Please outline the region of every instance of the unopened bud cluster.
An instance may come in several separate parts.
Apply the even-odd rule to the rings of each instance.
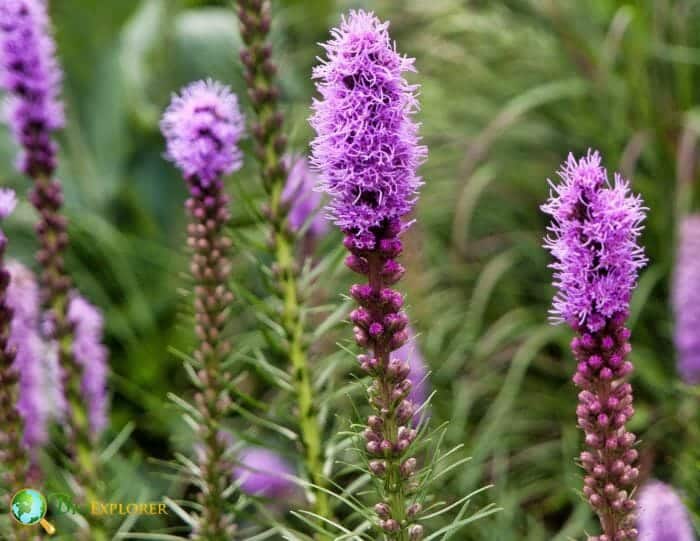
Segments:
[[[198,496],[205,515],[222,502],[210,502],[208,499],[220,499],[228,484],[232,464],[222,459],[228,442],[219,435],[218,422],[230,408],[231,400],[227,388],[231,374],[220,369],[220,361],[226,357],[231,349],[231,344],[224,336],[228,307],[233,300],[233,295],[227,286],[231,268],[228,256],[232,243],[225,233],[225,227],[230,219],[229,198],[224,192],[222,180],[216,179],[206,186],[194,179],[189,181],[190,197],[186,202],[186,210],[190,217],[187,242],[189,248],[192,252],[190,270],[195,282],[194,292],[195,331],[197,338],[197,347],[193,354],[200,367],[197,373],[200,390],[195,396],[195,404],[202,417],[199,437],[204,443],[200,462],[201,474],[212,493],[200,492]],[[215,516],[204,516],[193,536],[197,539],[209,539],[223,531],[233,536],[236,527],[229,514],[215,511]]]
[[[407,503],[407,497],[417,489],[415,478],[418,460],[409,453],[418,433],[412,424],[416,406],[409,398],[412,386],[409,376],[410,367],[407,361],[392,357],[392,352],[405,344],[408,339],[408,318],[403,310],[403,295],[389,287],[398,281],[405,271],[395,258],[403,251],[398,236],[402,228],[400,219],[392,219],[370,232],[373,237],[370,242],[350,233],[345,237],[345,245],[351,253],[346,260],[347,266],[357,273],[367,276],[369,283],[352,285],[350,293],[360,306],[351,313],[356,343],[370,352],[357,356],[361,367],[373,379],[368,389],[369,401],[375,413],[368,417],[363,435],[371,473],[384,482],[386,500],[375,505],[379,527],[392,539],[404,539],[419,540],[423,538],[423,526],[413,523],[422,510],[419,503]],[[401,494],[399,498],[390,497],[397,493]]]
[[[639,471],[635,464],[639,454],[634,447],[636,439],[634,434],[626,430],[625,425],[634,413],[632,387],[624,378],[632,372],[632,366],[627,357],[631,350],[629,340],[631,332],[624,325],[628,313],[618,311],[601,330],[593,333],[582,327],[578,329],[580,333],[572,342],[572,349],[578,364],[573,381],[580,389],[577,411],[578,423],[585,435],[586,450],[581,453],[580,460],[585,472],[583,494],[599,515],[605,530],[616,533],[591,537],[590,541],[620,541],[637,539],[634,514],[635,502],[632,498],[632,492],[639,476]]]
[[[257,117],[251,123],[250,131],[255,142],[256,157],[261,166],[263,182],[267,190],[271,190],[275,185],[282,187],[286,178],[286,169],[281,158],[287,146],[287,139],[282,132],[283,116],[276,106],[279,95],[279,90],[275,82],[276,67],[272,59],[272,48],[268,41],[271,24],[270,2],[266,0],[238,0],[238,11],[242,39],[246,46],[240,54],[249,95]],[[271,217],[276,221],[280,217],[276,216]]]

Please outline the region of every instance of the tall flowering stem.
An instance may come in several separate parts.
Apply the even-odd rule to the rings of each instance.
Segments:
[[[352,285],[350,293],[360,306],[351,313],[356,342],[368,352],[359,356],[360,367],[373,378],[367,394],[374,414],[369,417],[364,435],[370,472],[379,480],[381,500],[375,506],[379,528],[387,539],[402,541],[423,539],[423,526],[416,522],[422,507],[412,496],[418,486],[414,478],[418,460],[411,454],[417,434],[412,423],[416,406],[411,400],[410,364],[391,353],[408,341],[408,319],[403,309],[403,295],[391,287],[404,275],[404,269],[396,259],[403,249],[399,236],[410,224],[402,219],[413,207],[421,181],[416,171],[428,151],[418,143],[417,125],[411,118],[417,109],[416,86],[408,84],[403,75],[407,71],[413,71],[413,60],[397,54],[387,31],[388,25],[365,11],[351,11],[331,33],[334,38],[324,45],[328,58],[312,72],[322,99],[314,101],[311,123],[317,134],[312,144],[312,161],[321,173],[321,186],[332,197],[326,211],[345,236],[344,244],[350,252],[346,266],[366,278],[366,283]]]
[[[8,239],[0,229],[0,448],[0,456],[3,466],[2,486],[10,495],[24,485],[29,463],[26,450],[22,444],[23,423],[17,407],[19,396],[19,376],[15,366],[16,348],[11,342],[11,328],[14,312],[8,301],[8,292],[11,276],[5,261],[5,252]],[[0,220],[4,220],[14,209],[16,202],[14,192],[2,189],[0,193]],[[9,500],[4,502],[9,506]]]
[[[72,453],[76,460],[71,462],[79,482],[86,492],[92,491],[100,482],[86,403],[82,399],[82,369],[73,352],[73,329],[68,317],[69,295],[72,283],[64,267],[64,255],[68,245],[67,220],[62,213],[63,197],[61,183],[54,178],[57,148],[52,134],[64,124],[63,107],[59,97],[62,74],[55,57],[55,45],[51,35],[46,2],[42,0],[8,0],[0,3],[0,43],[1,84],[8,93],[7,116],[13,134],[23,150],[18,161],[18,168],[31,178],[34,185],[29,198],[39,215],[36,230],[40,246],[36,257],[41,266],[40,283],[42,304],[46,312],[50,337],[58,343],[60,363],[63,369],[69,408],[69,417]]]
[[[295,258],[297,237],[287,220],[287,205],[283,196],[288,173],[283,155],[288,141],[282,132],[283,116],[278,106],[279,91],[275,80],[276,68],[272,60],[272,48],[268,41],[271,23],[270,2],[266,0],[238,0],[238,11],[242,38],[246,47],[241,53],[249,96],[256,116],[251,129],[255,145],[255,154],[260,166],[262,181],[268,196],[266,215],[271,227],[276,273],[281,301],[280,322],[285,333],[289,361],[293,374],[298,412],[298,420],[304,452],[305,465],[311,481],[315,512],[322,517],[330,517],[331,513],[327,496],[323,489],[327,484],[323,471],[322,440],[320,423],[318,417],[318,404],[311,378],[297,278],[298,268]]]
[[[554,284],[558,290],[551,313],[553,323],[567,322],[577,334],[571,345],[578,364],[573,380],[580,389],[577,411],[578,423],[585,435],[585,449],[579,457],[585,472],[583,494],[599,517],[603,534],[589,538],[593,541],[616,541],[637,539],[634,514],[635,504],[632,494],[639,472],[635,464],[639,453],[634,447],[636,437],[624,427],[633,414],[632,386],[625,380],[634,369],[628,358],[631,351],[629,329],[625,327],[631,294],[636,285],[638,271],[646,262],[642,248],[637,244],[646,210],[640,198],[631,194],[628,183],[618,175],[610,183],[598,152],[590,152],[578,161],[571,154],[559,171],[560,183],[549,182],[553,193],[541,210],[553,217],[544,247],[554,256]]]
[[[244,120],[239,110],[237,97],[226,87],[213,81],[198,81],[185,88],[179,96],[175,96],[162,121],[161,128],[167,140],[167,157],[182,170],[190,195],[185,204],[189,218],[187,244],[191,251],[190,270],[194,283],[194,308],[197,343],[193,356],[197,366],[196,374],[198,391],[195,397],[195,406],[199,413],[199,455],[198,498],[202,512],[191,538],[209,541],[224,541],[233,538],[236,530],[234,518],[227,510],[225,493],[230,483],[230,474],[233,466],[225,456],[229,441],[223,436],[221,424],[231,405],[230,393],[231,375],[221,367],[231,350],[231,344],[224,334],[233,295],[229,288],[231,242],[225,232],[230,220],[229,199],[224,190],[222,175],[239,170],[243,159],[237,144],[243,133]]]

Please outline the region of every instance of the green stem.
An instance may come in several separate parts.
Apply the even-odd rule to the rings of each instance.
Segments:
[[[288,231],[282,195],[287,173],[282,158],[286,145],[286,139],[282,133],[282,116],[278,109],[277,99],[278,93],[275,82],[275,68],[271,61],[271,49],[267,42],[271,20],[269,2],[258,0],[238,0],[242,37],[246,47],[242,54],[250,96],[256,115],[256,121],[252,129],[256,145],[256,156],[259,162],[262,181],[268,195],[268,219],[272,228],[273,248],[278,271],[278,285],[281,292],[282,308],[280,318],[289,346],[288,362],[293,372],[293,381],[298,409],[298,420],[304,452],[304,460],[308,475],[313,484],[312,491],[314,497],[313,510],[318,516],[333,519],[327,494],[323,490],[327,485],[323,471],[321,430],[317,410],[318,399],[315,394],[310,374],[307,346],[304,339],[304,328],[296,272],[296,238]]]

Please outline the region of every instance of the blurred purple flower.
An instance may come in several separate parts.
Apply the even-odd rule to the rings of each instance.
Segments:
[[[695,537],[688,513],[680,498],[671,487],[658,481],[650,481],[640,491],[638,507],[638,517],[637,521],[639,533],[638,541],[695,541]]]
[[[9,216],[13,212],[15,208],[17,203],[17,199],[14,190],[5,188],[0,188],[0,220],[3,220]]]
[[[238,147],[238,143],[244,132],[244,118],[240,111],[237,96],[226,86],[214,80],[193,82],[182,90],[180,95],[174,95],[171,104],[165,112],[161,124],[161,129],[167,141],[167,150],[166,157],[177,165],[188,180],[195,176],[204,188],[224,174],[231,173],[239,169],[242,164],[242,154]]]
[[[430,385],[428,379],[428,375],[429,369],[420,351],[413,329],[409,325],[408,329],[408,342],[395,351],[391,356],[408,363],[410,370],[407,379],[411,382],[412,386],[411,391],[408,398],[418,407],[426,401],[430,392]],[[417,421],[421,414],[419,413],[414,416],[414,421]]]
[[[608,319],[616,313],[628,310],[632,290],[636,285],[638,270],[646,264],[643,248],[637,244],[645,214],[641,198],[630,194],[629,183],[616,173],[613,184],[609,183],[606,170],[602,166],[600,153],[589,151],[588,155],[578,160],[571,153],[558,174],[563,182],[556,184],[550,180],[550,199],[541,209],[554,218],[544,245],[556,261],[549,266],[554,269],[554,284],[558,290],[551,313],[553,322],[566,322],[573,326],[584,325],[592,332],[600,330]]]
[[[312,144],[312,163],[321,173],[321,188],[332,197],[327,209],[329,216],[344,232],[362,236],[371,250],[373,239],[367,233],[369,229],[407,214],[414,206],[421,181],[416,170],[426,157],[427,149],[419,144],[418,126],[411,118],[418,109],[417,86],[408,83],[402,74],[414,70],[413,60],[397,53],[388,33],[389,22],[381,22],[373,13],[352,10],[348,17],[343,16],[340,27],[331,31],[333,39],[323,45],[328,57],[312,71],[321,99],[313,102],[313,114],[310,121],[317,134]]]
[[[672,298],[676,321],[674,338],[677,351],[678,369],[684,381],[690,384],[700,384],[700,312],[700,213],[686,217],[681,224],[677,260],[675,272],[673,294]]]
[[[285,156],[285,164],[288,170],[288,177],[282,193],[282,202],[290,207],[287,216],[289,225],[292,231],[297,232],[309,221],[306,237],[312,239],[317,239],[323,236],[328,230],[328,222],[319,212],[322,194],[314,189],[318,181],[316,173],[310,170],[307,158],[301,155]]]
[[[5,112],[6,118],[18,143],[25,149],[19,161],[19,169],[33,176],[35,172],[51,173],[56,165],[56,146],[51,137],[51,132],[62,127],[64,122],[63,107],[59,97],[62,74],[55,57],[55,44],[51,35],[46,3],[42,0],[3,0],[0,4],[0,84],[9,94]]]
[[[284,476],[295,475],[292,466],[276,453],[268,449],[257,447],[249,447],[238,451],[238,465],[234,469],[233,476],[240,484],[241,490],[247,494],[258,495],[270,498],[282,497],[293,492],[295,486],[293,482]]]
[[[108,372],[108,349],[102,344],[103,326],[103,318],[99,310],[78,294],[73,294],[68,308],[68,319],[74,328],[73,353],[76,361],[82,368],[82,378],[81,389],[88,413],[91,432],[96,437],[103,431],[107,423],[107,404],[106,383]]]
[[[33,273],[28,268],[16,261],[11,261],[6,264],[11,279],[7,291],[7,304],[13,311],[9,342],[16,350],[14,367],[19,377],[19,394],[17,408],[24,422],[23,442],[31,454],[47,442],[49,420],[63,415],[65,404],[55,348],[47,344],[42,340],[40,332],[40,312],[39,289]]]

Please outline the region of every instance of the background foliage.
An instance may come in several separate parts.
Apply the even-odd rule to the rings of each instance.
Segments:
[[[472,461],[451,473],[439,496],[451,502],[487,483],[495,486],[479,498],[496,503],[503,510],[462,530],[460,540],[567,540],[595,527],[576,491],[582,478],[574,460],[580,440],[574,417],[573,361],[567,351],[570,332],[547,325],[546,317],[552,293],[546,255],[540,246],[546,222],[538,207],[547,195],[546,181],[570,150],[582,154],[591,146],[601,149],[608,166],[629,175],[651,211],[643,240],[651,260],[634,299],[632,317],[637,411],[632,424],[643,440],[643,475],[670,481],[682,491],[700,526],[700,390],[680,385],[675,372],[669,297],[678,219],[697,204],[697,141],[700,130],[700,2],[693,0],[617,0],[383,1],[363,3],[390,21],[400,50],[416,58],[422,92],[422,132],[431,154],[422,171],[426,182],[404,259],[409,270],[404,286],[423,353],[431,367],[435,395],[432,422],[450,421],[446,438],[450,445],[463,444]],[[138,488],[160,497],[169,483],[154,473],[149,457],[168,459],[181,443],[180,426],[166,393],[187,393],[187,378],[171,348],[186,350],[189,339],[182,317],[183,255],[185,190],[177,172],[160,157],[165,147],[156,124],[171,92],[190,80],[210,76],[229,83],[244,96],[238,52],[240,41],[235,13],[227,2],[196,0],[55,0],[51,3],[60,56],[66,72],[65,89],[69,121],[63,136],[60,176],[65,183],[73,242],[69,265],[84,293],[105,310],[112,369],[113,432],[133,422],[134,431],[122,450]],[[306,121],[313,89],[309,76],[322,40],[343,10],[363,4],[324,0],[275,2],[274,38],[294,150],[304,151],[311,135]],[[254,165],[251,161],[230,179],[234,217],[241,235],[247,235],[251,212],[235,200],[254,201],[263,198]],[[24,202],[11,229],[13,254],[30,263],[33,244],[31,208]],[[13,171],[13,146],[5,130],[0,133],[0,174],[3,181],[24,191],[27,183]],[[317,295],[339,305],[350,272],[336,272]],[[235,265],[238,283],[256,284],[256,264],[242,252]],[[242,331],[257,328],[253,315],[243,309],[233,324]],[[319,251],[333,257],[339,237],[326,238]],[[334,337],[319,341],[320,356],[334,353]]]

